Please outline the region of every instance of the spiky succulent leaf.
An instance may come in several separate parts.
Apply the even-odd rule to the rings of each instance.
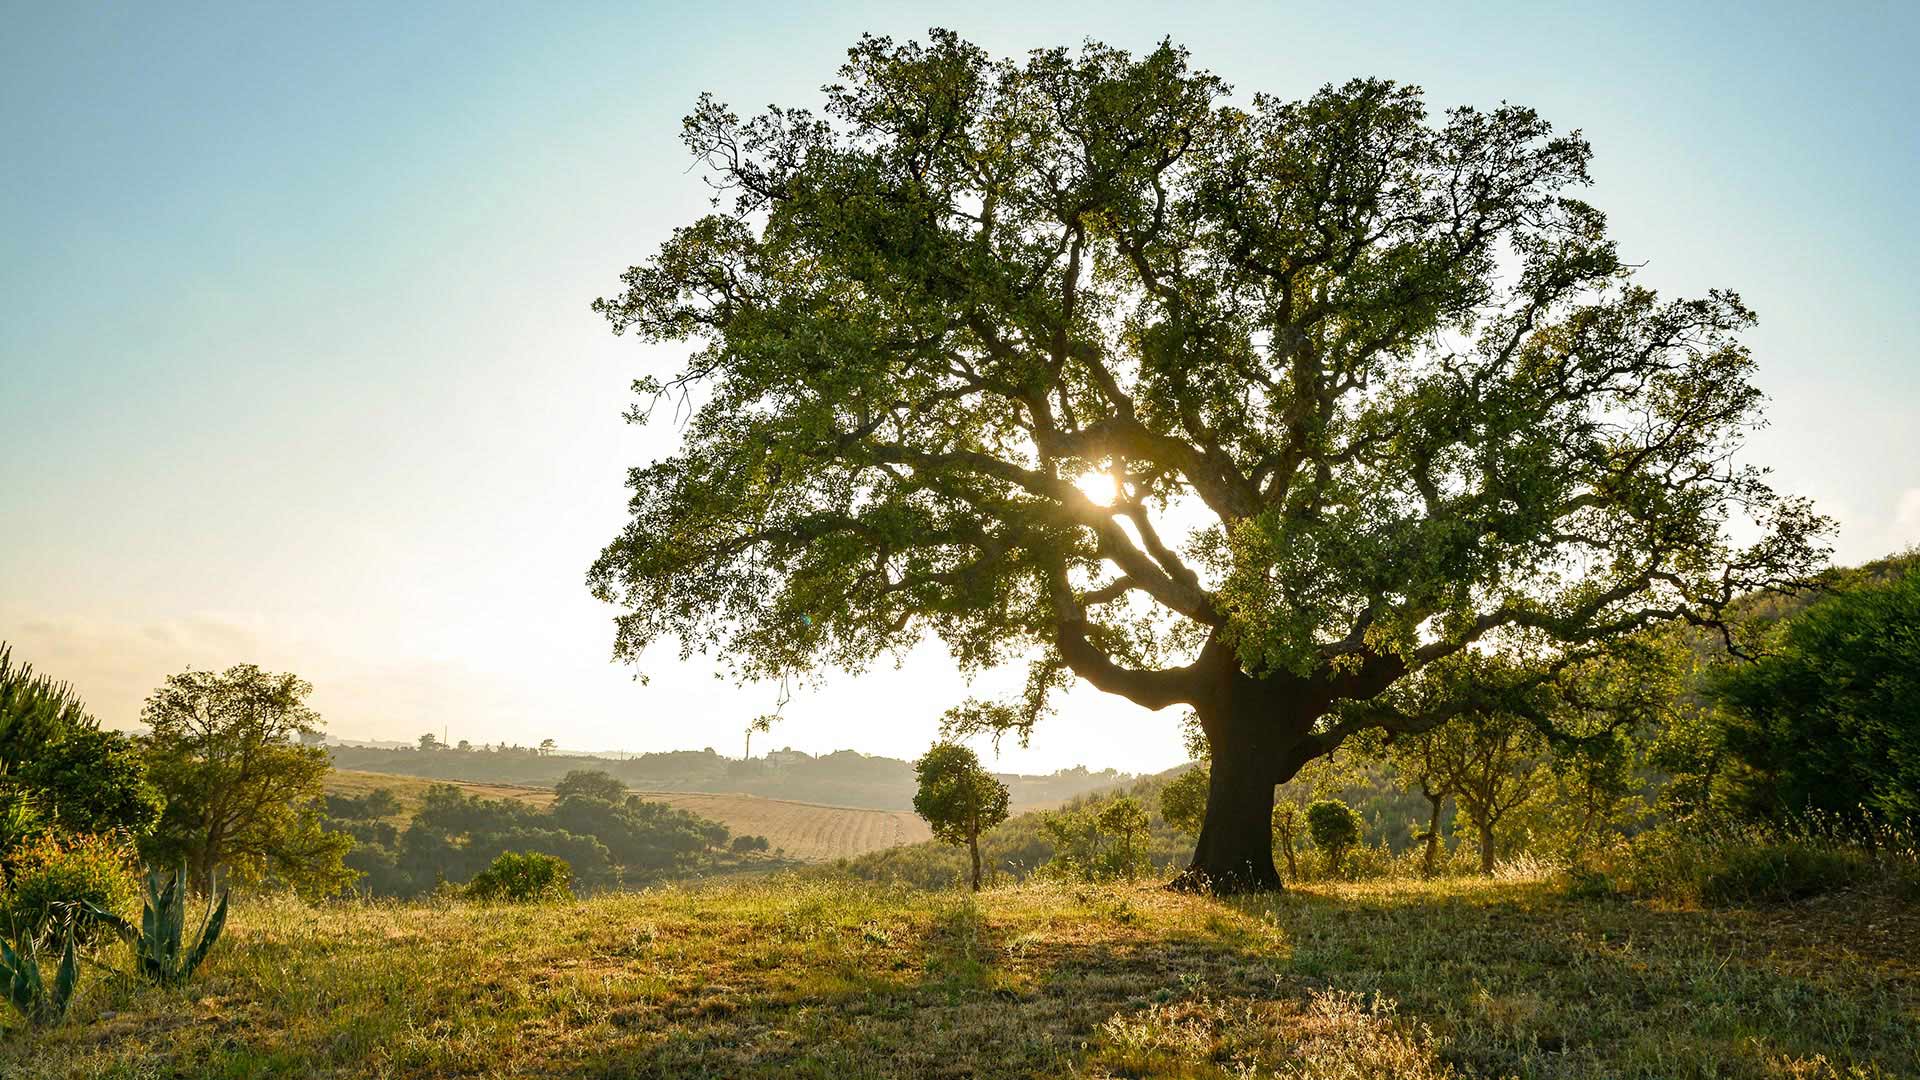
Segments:
[[[217,906],[212,908],[202,930],[198,941],[187,958],[181,976],[183,981],[196,970],[222,932],[228,909],[229,892],[222,891]]]
[[[51,995],[42,1002],[43,1012],[42,1023],[50,1023],[65,1016],[77,986],[78,968],[75,935],[69,930],[66,935],[60,964],[57,970]]]

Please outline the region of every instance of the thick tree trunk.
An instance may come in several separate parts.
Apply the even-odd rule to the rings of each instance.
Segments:
[[[1191,864],[1175,883],[1176,887],[1218,893],[1277,890],[1283,886],[1273,863],[1271,818],[1275,785],[1266,770],[1249,767],[1249,763],[1216,753],[1211,764],[1207,810]]]
[[[1483,874],[1492,875],[1495,868],[1495,848],[1494,827],[1491,822],[1483,822],[1479,824],[1480,848],[1480,869]]]
[[[982,883],[982,863],[977,832],[969,835],[969,842],[972,866],[971,889],[974,893],[980,891]]]
[[[1241,673],[1231,651],[1208,646],[1218,665],[1213,694],[1195,706],[1211,755],[1208,802],[1192,863],[1173,884],[1175,888],[1226,894],[1278,890],[1283,886],[1274,864],[1272,818],[1276,786],[1290,779],[1311,756],[1304,740],[1316,712],[1297,686],[1252,678]]]

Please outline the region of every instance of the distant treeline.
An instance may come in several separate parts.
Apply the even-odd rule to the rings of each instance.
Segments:
[[[872,809],[910,810],[917,783],[909,761],[845,750],[817,757],[785,749],[746,761],[720,755],[712,749],[644,754],[625,759],[545,753],[535,748],[499,745],[445,746],[433,741],[429,750],[335,745],[330,748],[335,768],[469,782],[552,786],[572,770],[602,770],[636,790],[735,793]],[[1043,776],[999,774],[1008,788],[1014,811],[1055,803],[1132,781],[1134,776],[1112,770],[1092,771],[1078,767]]]

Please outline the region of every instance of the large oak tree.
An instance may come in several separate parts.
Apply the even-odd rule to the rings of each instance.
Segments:
[[[1299,101],[1239,99],[1170,44],[1138,57],[1096,44],[999,61],[939,30],[924,44],[862,39],[819,113],[776,108],[748,120],[703,97],[683,135],[716,190],[714,212],[679,230],[595,310],[648,341],[698,343],[682,370],[638,381],[640,420],[664,397],[686,412],[681,450],[631,474],[631,521],[589,573],[595,595],[620,604],[616,652],[629,659],[661,637],[723,656],[743,679],[862,665],[935,633],[965,671],[1030,660],[1028,692],[1017,702],[971,704],[958,720],[1025,728],[1074,677],[1153,709],[1190,707],[1212,749],[1209,799],[1191,878],[1217,889],[1277,887],[1268,834],[1274,787],[1360,729],[1418,730],[1488,704],[1649,623],[1679,618],[1712,625],[1733,595],[1792,582],[1817,559],[1821,520],[1730,460],[1760,401],[1738,333],[1752,317],[1733,293],[1666,301],[1634,283],[1595,209],[1566,195],[1587,181],[1589,145],[1517,105],[1428,116],[1417,88],[1361,79]]]

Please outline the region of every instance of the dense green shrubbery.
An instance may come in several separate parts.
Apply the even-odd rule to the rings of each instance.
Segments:
[[[1152,871],[1150,848],[1151,817],[1145,805],[1131,795],[1121,795],[1043,816],[1040,824],[1054,850],[1042,869],[1051,876],[1081,881],[1134,880]]]
[[[17,936],[46,940],[54,929],[70,925],[79,944],[86,945],[101,937],[105,929],[87,914],[87,906],[117,913],[131,908],[136,893],[131,873],[134,855],[128,843],[109,837],[91,836],[57,837],[49,835],[36,840],[17,853],[11,869],[12,879],[5,894],[0,896],[0,920]]]
[[[143,835],[159,817],[163,801],[149,780],[147,763],[135,741],[125,734],[103,729],[72,689],[13,661],[9,646],[0,642],[0,863],[10,848],[44,830],[78,833],[122,832]]]
[[[1876,869],[1873,859],[1857,849],[1818,846],[1801,840],[1766,844],[1726,844],[1715,849],[1702,867],[1698,885],[1699,899],[1708,904],[1773,903],[1795,901],[1857,885],[1873,877]]]
[[[488,901],[525,902],[572,898],[572,871],[566,860],[536,851],[518,852],[508,851],[500,854],[465,887],[465,894],[470,898]]]
[[[1710,685],[1727,712],[1723,742],[1745,768],[1734,778],[1737,795],[1748,812],[1776,821],[1811,813],[1892,823],[1920,820],[1920,573],[1908,572],[1886,583],[1864,585],[1822,599],[1783,624],[1776,647],[1755,662],[1731,666]]]
[[[442,881],[464,882],[482,871],[496,856],[509,851],[537,851],[567,860],[578,885],[589,890],[644,882],[686,871],[727,850],[730,836],[725,826],[680,809],[628,795],[618,781],[601,773],[570,773],[563,796],[544,810],[518,801],[472,797],[453,785],[433,785],[407,827],[398,830],[388,818],[397,807],[382,789],[361,797],[329,799],[332,827],[353,833],[357,843],[345,862],[363,874],[359,887],[373,895],[416,896],[430,892]],[[764,837],[742,851],[767,849]]]
[[[1328,872],[1337,875],[1341,873],[1342,855],[1360,839],[1361,828],[1359,818],[1349,806],[1337,800],[1318,800],[1307,807],[1306,816],[1308,833],[1316,847],[1323,852]]]

